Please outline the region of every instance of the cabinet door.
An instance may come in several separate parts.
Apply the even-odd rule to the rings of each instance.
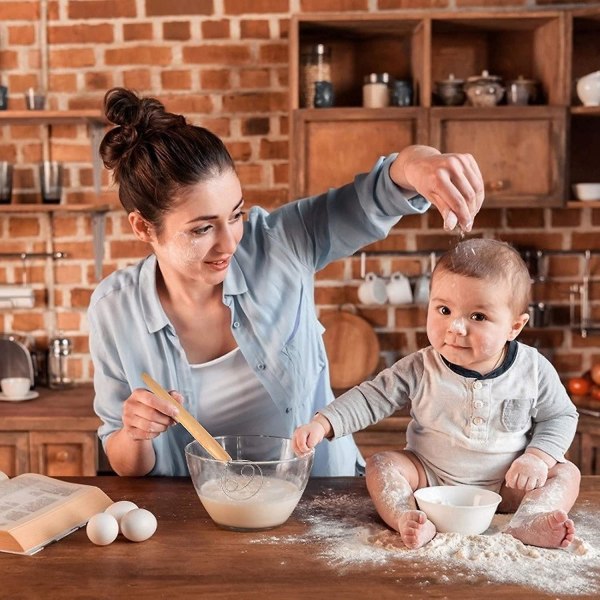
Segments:
[[[29,471],[29,437],[27,432],[0,432],[0,470],[10,477],[18,475]]]
[[[95,476],[97,472],[97,438],[95,433],[73,431],[75,432],[31,432],[30,440],[31,471],[51,476]]]
[[[348,109],[298,110],[294,114],[291,154],[291,199],[315,194],[352,182],[356,174],[369,171],[379,157],[398,151],[410,144],[425,142],[427,122],[424,111],[417,108],[393,109]]]
[[[444,152],[467,152],[474,156],[481,169],[486,188],[485,206],[491,207],[508,206],[561,206],[564,202],[565,194],[563,173],[565,166],[566,142],[566,109],[561,107],[500,107],[488,109],[479,109],[472,107],[431,109],[431,144]]]

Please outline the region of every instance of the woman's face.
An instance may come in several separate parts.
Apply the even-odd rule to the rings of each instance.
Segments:
[[[158,236],[153,236],[152,245],[164,277],[168,277],[170,273],[188,279],[204,282],[209,285],[217,285],[223,282],[232,257],[241,239],[243,231],[243,201],[241,187],[238,177],[232,169],[212,178],[189,187],[181,192],[172,209],[164,217],[162,230]]]

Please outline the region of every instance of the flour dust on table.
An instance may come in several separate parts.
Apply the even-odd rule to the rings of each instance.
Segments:
[[[430,543],[416,550],[407,549],[402,543],[399,535],[388,528],[381,522],[368,499],[349,494],[340,494],[331,490],[313,498],[298,507],[298,518],[309,525],[307,531],[300,535],[262,537],[255,539],[252,543],[295,544],[313,544],[319,547],[320,557],[342,574],[348,570],[369,564],[373,567],[379,566],[392,574],[395,562],[410,562],[421,578],[420,585],[470,583],[513,584],[557,595],[594,595],[600,593],[600,549],[596,548],[600,539],[600,517],[585,503],[571,512],[577,528],[577,540],[567,549],[547,549],[528,546],[504,532],[511,515],[495,515],[490,528],[482,535],[465,536],[454,533],[438,533]]]

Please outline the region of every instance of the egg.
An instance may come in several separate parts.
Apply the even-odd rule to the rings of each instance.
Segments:
[[[105,510],[105,512],[114,516],[118,523],[120,524],[122,518],[125,514],[131,510],[139,508],[136,504],[130,501],[122,500],[114,503]]]
[[[121,531],[126,538],[131,541],[138,542],[146,540],[152,536],[156,530],[157,526],[157,521],[155,516],[149,510],[137,508],[126,513],[123,517],[120,524]]]
[[[116,538],[119,532],[119,526],[116,519],[113,515],[104,512],[93,515],[89,520],[86,527],[86,532],[88,537],[94,544],[103,546],[112,543]]]

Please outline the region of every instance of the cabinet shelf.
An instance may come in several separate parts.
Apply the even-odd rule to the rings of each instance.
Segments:
[[[83,123],[99,127],[103,126],[107,123],[99,110],[69,110],[65,111],[57,110],[7,110],[5,111],[0,111],[0,126],[8,124],[29,125],[60,124],[74,124]]]
[[[59,205],[41,204],[8,204],[6,205],[0,205],[0,214],[19,213],[65,213],[69,212],[86,213],[104,213],[110,211],[110,206],[106,204]]]

